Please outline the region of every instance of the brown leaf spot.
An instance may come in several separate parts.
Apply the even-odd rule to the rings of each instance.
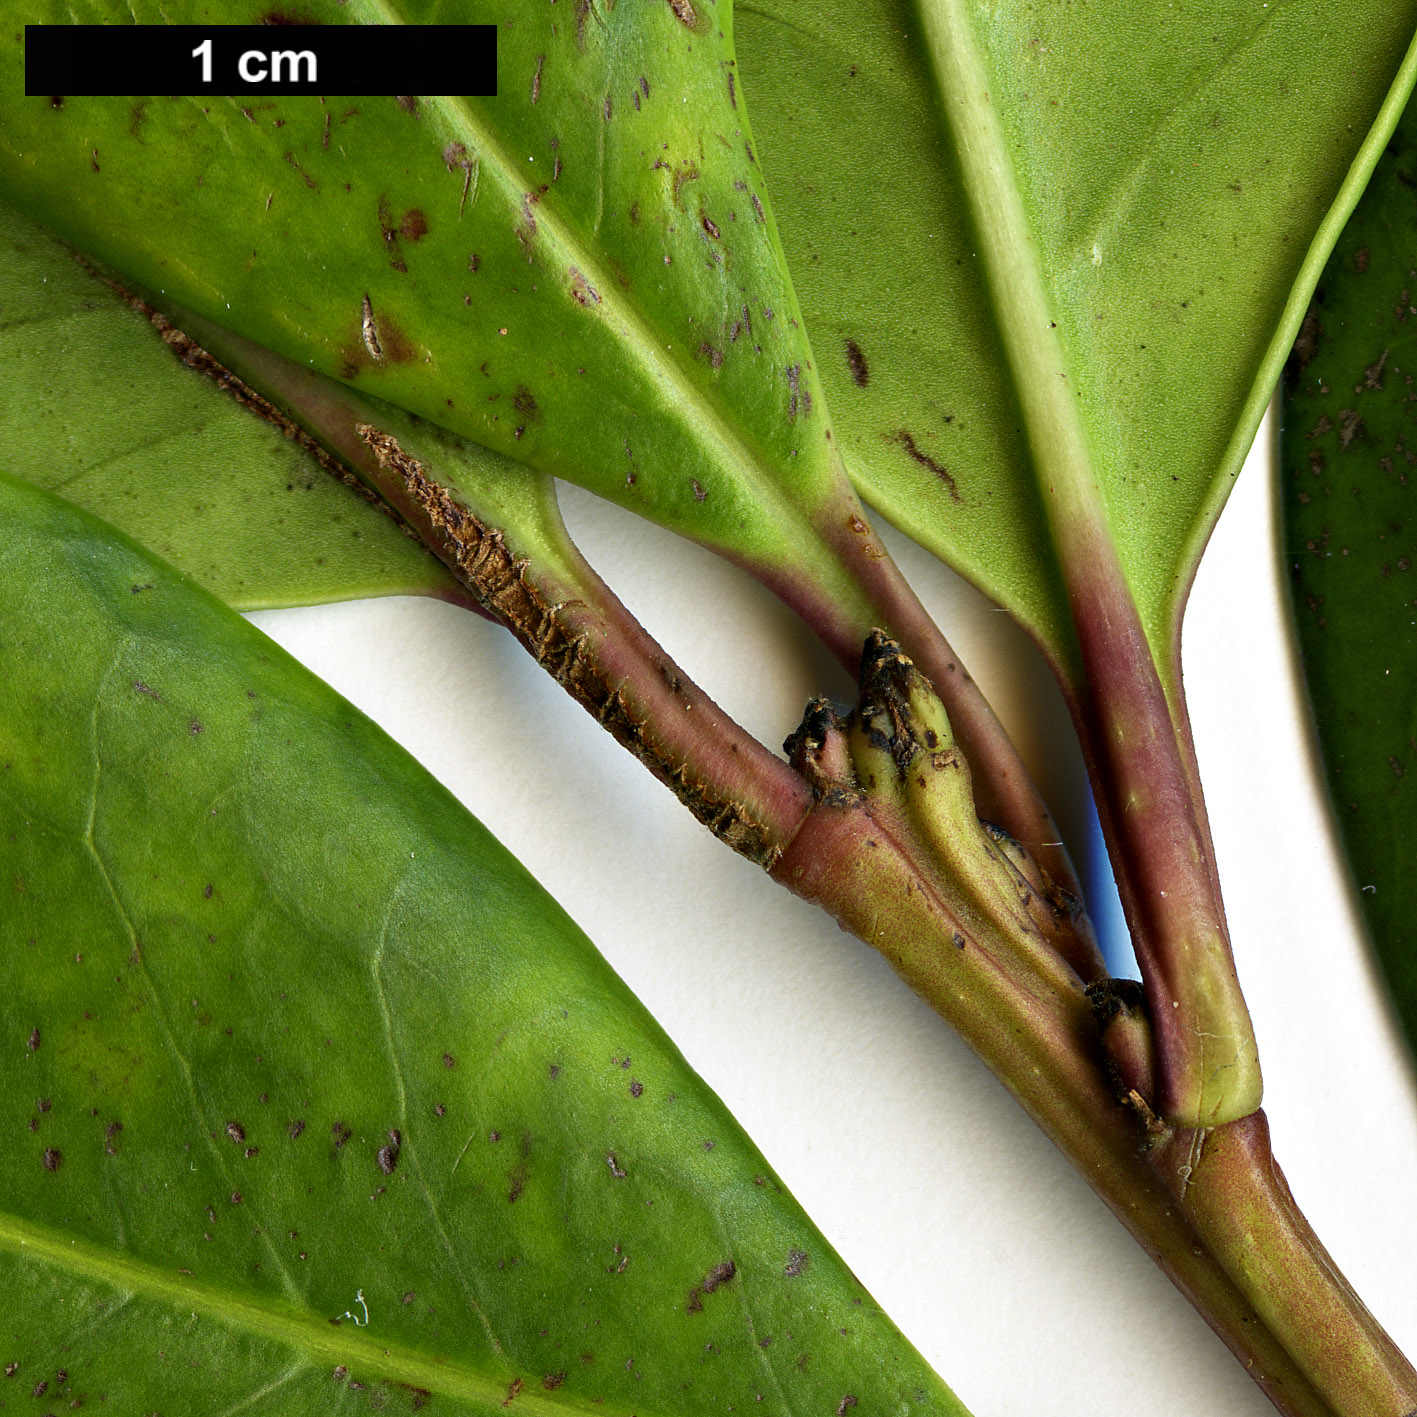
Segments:
[[[845,342],[845,346],[848,365],[855,383],[859,387],[865,388],[869,381],[869,369],[863,353],[859,345],[855,340],[848,338]]]
[[[401,1148],[401,1133],[395,1129],[391,1129],[388,1133],[388,1143],[379,1149],[376,1159],[380,1169],[385,1175],[391,1175],[397,1167]]]
[[[914,438],[908,431],[901,429],[889,437],[900,445],[913,460],[927,468],[945,484],[952,499],[956,502],[962,502],[954,477],[949,471],[918,447]]]
[[[402,236],[412,242],[416,242],[428,234],[429,227],[424,212],[418,208],[413,208],[405,212],[399,223],[399,229]]]
[[[42,1157],[43,1168],[51,1173],[57,1171],[62,1163],[62,1154],[57,1148],[45,1148]]]
[[[794,1248],[790,1250],[788,1261],[784,1267],[785,1277],[792,1278],[800,1277],[810,1266],[810,1257],[802,1250]]]
[[[712,1293],[719,1286],[732,1280],[736,1275],[736,1265],[732,1260],[728,1259],[714,1266],[704,1280],[701,1287],[704,1293]]]
[[[673,199],[676,206],[683,210],[681,198],[682,189],[688,182],[696,180],[700,177],[700,172],[692,163],[688,163],[676,170],[673,177]]]
[[[239,1144],[245,1141],[245,1136],[244,1129],[240,1123],[236,1121],[228,1121],[225,1128],[226,1133],[229,1139],[235,1144]]]
[[[582,306],[601,303],[601,296],[582,273],[573,265],[569,270],[571,294]],[[637,207],[632,207],[632,221],[639,219]]]

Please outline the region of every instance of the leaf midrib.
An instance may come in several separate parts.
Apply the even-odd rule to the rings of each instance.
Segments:
[[[965,0],[916,0],[927,54],[945,124],[952,138],[986,276],[987,291],[1022,417],[1024,436],[1055,547],[1064,547],[1072,529],[1097,522],[1101,511],[1101,496],[1087,435],[1038,256],[1037,247],[1002,128],[989,92],[989,79]]]
[[[256,1336],[286,1344],[312,1364],[342,1365],[358,1376],[368,1375],[450,1397],[495,1406],[501,1405],[518,1375],[511,1369],[492,1377],[467,1365],[374,1337],[362,1326],[332,1325],[328,1316],[301,1311],[275,1298],[250,1299],[192,1276],[160,1267],[7,1212],[0,1212],[0,1250],[41,1262],[75,1276],[214,1318]],[[517,1392],[515,1408],[535,1417],[561,1417],[587,1404],[572,1397],[555,1397],[534,1388],[527,1373],[527,1385]],[[594,1410],[606,1417],[629,1417],[629,1410],[597,1402]]]
[[[647,375],[652,385],[666,394],[669,405],[692,411],[687,421],[707,448],[714,464],[734,466],[737,476],[784,519],[807,525],[801,509],[763,469],[762,462],[717,405],[687,374],[680,361],[666,358],[657,339],[632,304],[620,295],[616,279],[600,264],[595,252],[582,244],[551,205],[541,205],[537,211],[537,231],[565,269],[578,269],[600,297],[601,317],[615,336],[619,346]],[[423,100],[442,110],[453,128],[464,127],[476,138],[478,162],[484,163],[513,210],[527,191],[516,175],[517,168],[492,133],[461,96],[430,96]],[[405,24],[395,6],[384,0],[356,0],[364,23]]]

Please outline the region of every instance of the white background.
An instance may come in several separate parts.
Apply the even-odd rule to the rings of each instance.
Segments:
[[[834,1246],[976,1416],[1257,1417],[1273,1412],[1239,1367],[967,1049],[869,950],[714,841],[493,625],[431,601],[391,600],[255,615],[252,619],[387,729],[482,818],[577,919],[749,1131]],[[1186,624],[1187,685],[1238,962],[1260,1041],[1275,1148],[1301,1205],[1352,1282],[1408,1353],[1417,1353],[1417,1237],[1412,1224],[1417,1158],[1417,1088],[1360,942],[1324,808],[1289,649],[1261,436],[1203,565]],[[753,733],[777,746],[815,692],[849,702],[850,684],[774,601],[722,562],[571,489],[562,497],[569,525],[591,561],[678,661]],[[998,708],[1050,792],[1077,789],[1078,771],[1052,684],[1010,622],[923,553],[893,535],[890,548]]]

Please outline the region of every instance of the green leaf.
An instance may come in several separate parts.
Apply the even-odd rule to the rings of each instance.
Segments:
[[[344,489],[304,450],[183,363],[148,320],[21,213],[0,207],[0,469],[55,491],[126,531],[238,609],[250,609],[383,594],[451,594],[457,588],[441,565],[402,533],[391,520]]]
[[[314,1412],[355,1410],[717,1412],[740,1403],[765,1412],[960,1412],[960,1408],[849,1275],[726,1113],[580,933],[485,831],[381,732],[231,612],[94,521],[31,487],[0,478],[0,797],[6,973],[0,1096],[0,1260],[9,1299],[0,1322],[0,1359],[26,1394],[128,1412]]]
[[[792,276],[813,336],[822,380],[854,478],[872,504],[1009,608],[1057,658],[1066,661],[1071,634],[1038,479],[1099,484],[1111,535],[1164,675],[1194,563],[1252,437],[1307,298],[1290,292],[1318,273],[1304,258],[1343,188],[1355,155],[1370,163],[1382,140],[1362,147],[1403,61],[1417,16],[1412,0],[1304,0],[1294,3],[1001,6],[957,0],[830,0],[807,11],[784,0],[756,0],[738,7],[738,51]]]
[[[0,178],[15,201],[84,250],[162,297],[540,470],[584,485],[814,596],[842,604],[868,627],[867,598],[839,562],[879,557],[834,449],[811,354],[766,208],[763,180],[735,77],[729,7],[694,0],[626,5],[521,6],[513,16],[483,0],[409,0],[397,7],[368,0],[315,0],[301,18],[332,23],[499,22],[500,93],[495,97],[236,100],[21,98],[20,48],[8,49],[0,117]],[[160,5],[144,0],[121,15],[138,22],[254,22],[268,7],[260,0]],[[112,3],[26,0],[14,23],[113,20]]]
[[[1410,1044],[1417,1047],[1417,923],[1410,890],[1417,871],[1417,564],[1417,422],[1412,411],[1417,365],[1417,114],[1409,109],[1332,256],[1295,348],[1286,383],[1282,468],[1284,540],[1303,666],[1327,771],[1329,791],[1365,918]]]

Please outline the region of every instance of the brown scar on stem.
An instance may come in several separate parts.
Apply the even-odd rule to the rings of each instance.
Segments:
[[[355,428],[383,468],[397,477],[429,524],[420,539],[440,556],[486,612],[508,628],[546,671],[621,744],[667,785],[700,823],[749,860],[770,871],[781,853],[766,824],[755,819],[743,804],[721,794],[684,764],[674,762],[649,732],[650,726],[609,679],[597,655],[594,636],[568,624],[565,613],[572,605],[550,603],[530,573],[530,561],[513,553],[501,529],[489,526],[455,500],[392,436],[366,423]]]
[[[952,499],[956,502],[962,502],[954,477],[947,469],[933,459],[930,455],[919,448],[914,438],[907,430],[902,429],[887,437],[899,444],[914,461],[926,467],[944,483]]]

